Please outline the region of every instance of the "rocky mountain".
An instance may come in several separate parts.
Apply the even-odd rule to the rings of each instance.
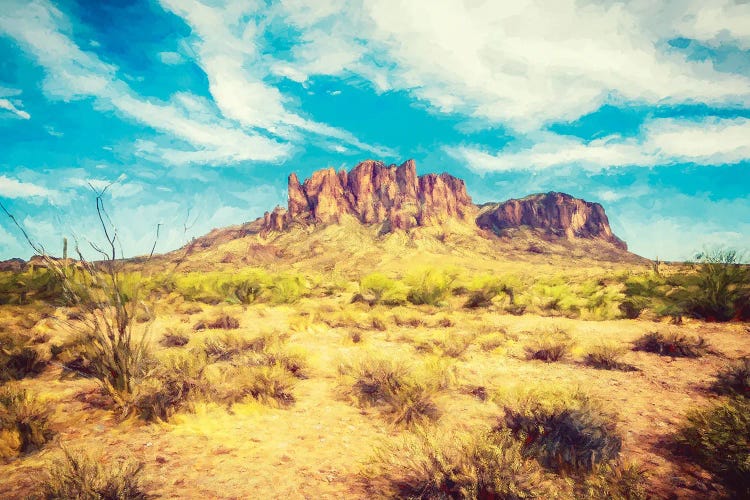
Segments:
[[[317,171],[302,183],[293,172],[288,179],[288,208],[277,207],[274,211],[265,213],[262,223],[262,232],[282,231],[294,225],[305,225],[337,223],[345,216],[351,216],[365,225],[380,224],[382,232],[438,225],[452,219],[501,235],[511,228],[529,228],[549,237],[571,240],[581,239],[605,241],[625,251],[627,245],[613,234],[603,207],[563,193],[550,192],[476,207],[468,194],[463,181],[446,173],[417,176],[414,160],[408,160],[399,166],[368,160],[359,164],[349,172],[342,170],[337,172],[332,168]]]
[[[337,172],[331,168],[315,172],[301,184],[296,174],[290,174],[288,181],[288,210],[279,207],[264,216],[264,229],[280,231],[296,223],[308,224],[337,222],[345,215],[353,216],[364,224],[383,224],[384,231],[436,225],[452,218],[471,222],[478,212],[467,192],[463,181],[445,173],[417,176],[415,162],[410,159],[399,166],[393,165],[387,166],[381,162],[368,160],[361,163],[348,173],[344,170]]]
[[[572,240],[579,238],[604,240],[626,251],[627,245],[613,234],[603,207],[599,204],[576,198],[564,193],[550,192],[545,194],[534,194],[521,199],[513,199],[501,203],[485,205],[476,220],[478,226],[499,234],[508,229],[522,227],[537,229],[550,236],[563,237]]]

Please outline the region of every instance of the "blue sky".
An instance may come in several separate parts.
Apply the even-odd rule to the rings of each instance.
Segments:
[[[286,176],[293,171],[303,176],[326,166],[350,168],[366,158],[395,163],[414,157],[420,173],[446,171],[465,179],[476,203],[557,190],[604,204],[615,232],[637,253],[651,258],[684,259],[706,246],[723,245],[750,250],[750,2],[739,1],[617,2],[613,1],[503,2],[468,0],[278,1],[3,1],[0,13],[0,197],[28,230],[52,252],[58,252],[63,236],[99,241],[91,186],[100,187],[116,180],[105,197],[127,256],[149,251],[158,222],[163,224],[157,251],[168,251],[213,228],[250,221],[286,200]],[[0,259],[31,255],[9,220],[0,218]]]

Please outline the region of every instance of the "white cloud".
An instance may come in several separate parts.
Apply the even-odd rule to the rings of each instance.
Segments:
[[[0,108],[8,111],[20,118],[26,120],[30,119],[30,114],[27,112],[17,108],[18,107],[7,99],[0,99]]]
[[[95,54],[81,50],[63,31],[67,25],[67,21],[59,10],[42,0],[30,4],[20,3],[0,17],[0,32],[4,32],[16,40],[44,66],[47,74],[43,87],[48,97],[64,100],[95,97],[99,107],[113,109],[127,117],[188,144],[190,149],[179,150],[181,161],[209,161],[214,164],[231,163],[242,161],[275,161],[287,157],[290,146],[255,133],[247,132],[205,109],[197,113],[174,100],[167,103],[153,102],[140,97],[122,81],[115,77],[116,68],[99,60]],[[171,148],[162,158],[169,160],[175,150]]]
[[[46,198],[53,202],[60,194],[56,190],[51,190],[33,183],[25,182],[2,175],[0,175],[0,196],[13,199],[38,198]]]
[[[340,140],[363,151],[372,152],[380,156],[395,156],[392,150],[363,143],[347,131],[308,119],[289,109],[284,95],[275,87],[266,83],[263,79],[272,72],[286,76],[296,81],[304,81],[305,70],[291,67],[264,54],[259,39],[265,28],[260,14],[267,14],[265,5],[258,2],[228,1],[220,7],[213,7],[194,0],[160,0],[163,6],[185,20],[193,30],[192,46],[198,56],[197,61],[208,77],[211,96],[224,116],[246,127],[261,128],[278,137],[295,142],[301,142],[300,131]],[[337,37],[329,37],[324,33],[312,33],[306,43],[294,50],[303,50],[316,42],[321,49],[311,49],[316,55],[313,70],[320,72],[330,72],[340,65],[357,59],[340,55],[347,50],[348,45]],[[176,155],[179,160],[186,155]],[[325,56],[320,53],[324,48]]]
[[[176,52],[170,51],[164,51],[157,54],[162,63],[169,65],[177,65],[181,64],[185,61],[184,57],[180,54]]]
[[[746,75],[717,72],[709,62],[690,61],[664,43],[671,38],[690,35],[706,39],[722,38],[738,43],[745,39],[750,21],[748,7],[718,0],[668,3],[644,1],[623,3],[564,0],[553,2],[524,1],[508,2],[446,0],[437,3],[431,0],[365,0],[354,2],[326,2],[324,7],[303,9],[298,1],[282,2],[281,14],[301,31],[304,43],[293,48],[294,61],[284,63],[284,69],[298,81],[317,75],[357,74],[371,81],[377,90],[404,89],[443,112],[458,112],[495,123],[501,122],[529,132],[547,122],[572,120],[609,102],[629,102],[653,104],[703,102],[718,106],[750,104],[750,80]]]
[[[750,160],[750,118],[724,119],[711,118],[700,121],[669,119],[657,119],[646,122],[643,127],[640,138],[624,138],[614,136],[588,141],[575,137],[544,133],[531,136],[535,143],[530,148],[520,149],[509,146],[498,152],[491,152],[472,146],[452,146],[443,148],[449,155],[466,163],[469,168],[481,172],[492,171],[499,172],[548,169],[564,166],[572,166],[594,171],[615,167],[630,166],[651,166],[678,163],[692,163],[702,165],[733,164]]]

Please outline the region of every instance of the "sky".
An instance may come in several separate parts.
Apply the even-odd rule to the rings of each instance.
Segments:
[[[327,166],[350,169],[367,158],[396,164],[415,158],[419,174],[445,171],[464,179],[475,202],[501,201],[539,192],[561,191],[604,205],[615,233],[640,255],[665,260],[686,260],[702,249],[721,246],[750,251],[750,0],[612,1],[353,0],[213,1],[204,0],[0,1],[0,200],[38,243],[59,255],[64,238],[101,243],[94,190],[111,184],[103,198],[126,256],[149,253],[160,223],[156,252],[172,250],[214,228],[251,221],[286,200],[286,178],[291,171],[302,177]],[[31,251],[9,218],[0,216],[0,259],[31,256]]]

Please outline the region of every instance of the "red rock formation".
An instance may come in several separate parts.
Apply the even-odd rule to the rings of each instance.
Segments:
[[[479,227],[498,233],[506,229],[524,226],[542,230],[550,235],[572,239],[578,238],[599,239],[607,241],[622,249],[627,249],[627,245],[613,234],[603,207],[597,203],[590,203],[563,193],[550,192],[545,194],[535,194],[522,199],[513,199],[484,209],[475,221]]]
[[[348,173],[342,170],[338,174],[331,168],[314,172],[302,185],[294,173],[289,176],[289,192],[288,211],[284,212],[278,209],[265,217],[264,227],[269,230],[281,230],[293,222],[312,223],[329,223],[338,221],[342,215],[347,214],[355,217],[365,224],[388,223],[392,229],[407,229],[417,226],[440,224],[450,218],[469,220],[476,214],[476,208],[468,195],[463,181],[444,173],[439,175],[430,174],[417,178],[415,162],[411,159],[397,167],[393,165],[387,166],[380,162],[369,160],[361,163]]]

